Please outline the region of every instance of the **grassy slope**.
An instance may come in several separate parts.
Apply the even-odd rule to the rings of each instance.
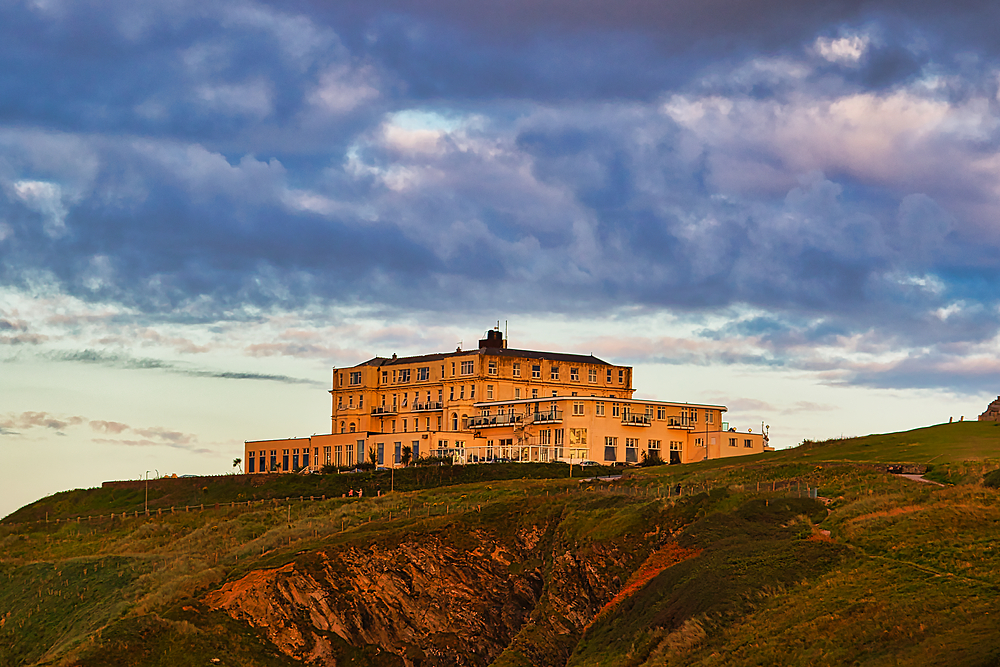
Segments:
[[[199,594],[256,567],[279,565],[316,546],[347,540],[386,539],[429,522],[531,520],[521,511],[525,498],[570,502],[559,530],[566,543],[635,539],[637,516],[682,529],[676,541],[698,555],[664,570],[594,622],[581,641],[558,650],[572,652],[571,665],[722,664],[994,664],[1000,657],[1000,635],[994,632],[1000,612],[1000,551],[994,547],[1000,525],[1000,492],[979,485],[980,476],[1000,461],[1000,427],[970,422],[819,444],[758,456],[636,471],[615,488],[620,500],[608,506],[591,493],[555,495],[578,484],[564,480],[489,481],[442,487],[461,478],[410,480],[435,487],[389,497],[293,504],[292,511],[267,505],[117,522],[0,527],[0,664],[31,664],[75,648],[81,664],[164,665],[204,664],[232,637],[232,654],[246,664],[293,665],[251,630],[220,615],[194,611]],[[540,622],[550,612],[542,601],[534,623],[523,631],[499,663],[530,664],[534,652],[556,649],[560,640]],[[11,516],[26,518],[91,502],[86,513],[107,513],[122,497],[95,500],[93,491],[57,494]],[[958,483],[945,489],[888,476],[871,463],[931,463],[938,476]],[[814,502],[768,491],[770,481],[793,478],[832,499],[829,512]],[[359,665],[386,660],[368,647],[341,647]],[[274,497],[323,494],[280,485],[248,491]],[[689,492],[712,488],[713,492],[689,495],[676,505],[656,496],[680,484]],[[404,507],[417,507],[435,517],[396,519]],[[216,485],[210,503],[228,501],[222,485]],[[287,478],[279,484],[320,483],[310,478]],[[502,466],[478,466],[459,472],[470,475]],[[365,520],[385,515],[393,507],[394,522]],[[248,493],[234,485],[227,493]]]

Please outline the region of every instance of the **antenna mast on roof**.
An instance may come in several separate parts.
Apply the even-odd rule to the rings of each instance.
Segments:
[[[506,346],[508,341],[507,324],[507,320],[505,320],[504,325],[505,323],[504,330],[504,336],[505,344]],[[1000,399],[1000,397],[997,398]]]

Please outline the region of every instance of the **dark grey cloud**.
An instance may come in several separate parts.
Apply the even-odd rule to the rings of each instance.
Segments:
[[[991,34],[999,10],[992,3],[794,2],[527,2],[480,7],[450,0],[366,4],[297,2],[107,3],[99,7],[54,1],[7,4],[0,17],[0,283],[28,291],[41,283],[89,302],[118,303],[139,318],[208,323],[309,306],[366,306],[428,313],[520,311],[590,315],[634,307],[696,314],[730,308],[763,313],[703,332],[705,340],[753,339],[760,349],[727,353],[729,361],[768,364],[797,363],[796,350],[869,335],[883,347],[983,345],[1000,332],[1000,236],[996,229],[1000,112],[997,108],[998,48]],[[228,373],[88,350],[59,354],[65,360],[229,378],[300,382],[297,378]],[[0,343],[42,343],[47,339],[10,318],[0,318]]]
[[[252,380],[269,381],[290,384],[301,384],[321,386],[317,381],[278,374],[224,371],[193,368],[189,365],[152,358],[138,358],[128,354],[105,352],[97,350],[80,350],[76,351],[47,352],[42,355],[53,361],[95,364],[130,370],[161,370],[193,377],[236,380]]]

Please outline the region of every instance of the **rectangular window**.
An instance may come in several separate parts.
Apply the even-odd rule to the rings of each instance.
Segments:
[[[394,461],[393,459],[394,464],[400,464],[402,455],[401,450],[402,450],[402,446],[401,442],[395,442],[394,445]]]
[[[747,448],[751,448],[753,447],[753,443],[752,439],[745,439],[744,442],[744,447]]]
[[[357,455],[356,460],[358,464],[365,463],[365,440],[357,440],[356,443]],[[351,465],[354,464],[350,461],[350,457],[349,455],[347,465]]]
[[[402,430],[404,433],[407,432],[407,426],[408,426],[406,417],[402,421]]]
[[[324,446],[324,465],[328,465],[331,464],[331,446]]]
[[[425,381],[429,380],[429,367],[422,367],[417,369],[417,381]]]
[[[563,445],[565,440],[565,429],[557,429],[554,431],[555,435],[554,444],[558,446]]]
[[[560,368],[557,366],[552,366],[550,370],[550,378],[553,380],[558,380],[559,378]]]
[[[690,411],[690,421],[693,423],[697,423],[698,419],[698,413],[697,409],[692,408]]]
[[[402,406],[405,407],[408,405],[408,392],[404,392],[403,395],[402,402]]]
[[[289,470],[289,452],[288,448],[283,450],[282,466],[282,470],[286,472]]]
[[[680,441],[670,441],[670,450],[673,451],[681,451],[682,447],[682,442]]]
[[[354,405],[354,397],[352,394],[350,397],[349,395],[348,407],[349,409],[353,409]]]
[[[689,413],[687,408],[681,410],[681,426],[689,426]]]
[[[362,374],[359,370],[355,372],[350,372],[350,385],[360,385],[362,381]]]
[[[705,417],[706,415],[706,423],[709,424],[714,424],[714,411],[710,410],[706,410]]]
[[[420,441],[414,440],[411,444],[411,460],[416,461],[420,456]]]
[[[492,400],[494,396],[493,385],[487,385],[486,392],[486,396],[487,400]]]
[[[466,361],[461,361],[461,375],[469,375],[473,374],[474,370],[474,360],[470,360]]]
[[[455,398],[455,386],[450,386],[449,400],[454,400]]]
[[[537,388],[533,388],[532,391],[532,398],[538,398],[538,390]]]
[[[623,384],[624,380],[624,370],[620,369],[618,372],[618,382]]]
[[[498,370],[497,361],[492,360],[488,362],[488,375],[498,375]]]
[[[521,397],[521,389],[520,387],[516,387],[514,391],[515,393],[515,399],[520,399]]]
[[[400,369],[399,374],[399,383],[406,383],[410,382],[411,376],[411,369]]]
[[[343,396],[338,395],[338,410],[343,409]]]
[[[627,438],[625,448],[625,461],[629,463],[634,463],[638,462],[638,439],[634,438]]]
[[[612,383],[612,371],[611,369],[607,369],[606,374],[606,382],[608,383]]]
[[[595,415],[601,417],[605,416],[605,402],[595,402]]]
[[[616,455],[617,441],[617,437],[607,436],[605,438],[605,447],[604,460],[613,462],[617,460]]]
[[[659,420],[666,420],[666,406],[657,406],[656,410],[657,416],[655,417]]]
[[[377,452],[376,450],[377,457],[376,462],[378,466],[384,466],[384,443],[377,443]]]
[[[541,378],[541,365],[532,365],[532,378],[537,379]]]
[[[584,415],[584,402],[573,402],[573,415],[576,416]]]
[[[470,399],[475,399],[476,389],[476,385],[474,384],[470,386]]]
[[[520,377],[521,374],[520,369],[520,363],[513,363],[512,368],[512,373],[513,377]]]
[[[592,383],[597,383],[597,370],[591,367],[588,371],[588,381]]]
[[[539,432],[539,444],[544,445],[551,445],[551,429],[544,429]]]
[[[652,451],[659,451],[660,449],[661,441],[657,439],[649,439],[648,442],[648,449]]]
[[[577,368],[571,368],[570,371],[570,380],[578,382],[579,380],[579,369]]]
[[[569,442],[570,446],[581,446],[587,444],[587,428],[569,428]]]
[[[459,387],[459,399],[461,400],[465,398],[465,385],[463,385]]]
[[[255,473],[255,456],[251,453],[248,458],[247,469],[247,473]]]
[[[737,438],[729,438],[729,446],[734,447],[738,446],[737,445]]]
[[[621,408],[620,404],[614,403],[612,405],[612,416],[615,417],[620,417],[621,415]]]
[[[388,371],[382,371],[381,373],[382,383],[388,383]]]

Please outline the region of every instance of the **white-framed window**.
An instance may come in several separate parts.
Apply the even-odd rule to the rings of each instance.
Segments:
[[[497,361],[491,359],[488,363],[488,375],[498,375],[498,368]]]
[[[381,373],[382,383],[388,383],[388,371],[384,370]]]
[[[581,446],[587,444],[587,428],[569,428],[569,444],[572,446]]]
[[[551,445],[551,430],[549,429],[539,430],[539,444],[544,445]]]
[[[734,447],[738,446],[737,445],[737,438],[735,438],[731,437],[730,439],[729,437],[729,446]]]
[[[557,429],[553,432],[555,433],[554,443],[556,446],[560,446],[564,444],[565,440],[565,429]]]
[[[579,401],[573,401],[573,415],[576,416],[584,415],[584,403]]]
[[[407,408],[408,404],[408,392],[404,392],[403,395],[402,402],[402,406]]]
[[[494,396],[494,392],[493,385],[487,385],[486,390],[486,396],[487,400],[492,400]]]
[[[532,365],[532,378],[537,379],[541,379],[541,365],[535,364],[537,365]]]
[[[670,450],[673,451],[681,451],[682,447],[682,442],[680,441],[670,441]]]
[[[605,402],[595,402],[595,416],[605,416]]]
[[[462,375],[469,375],[473,374],[474,370],[474,360],[468,360],[466,361],[462,361],[460,371]]]
[[[512,366],[512,373],[513,377],[520,377],[521,373],[520,364],[519,362],[515,362]]]
[[[605,436],[605,447],[604,460],[607,461],[613,462],[617,460],[617,437],[609,436]]]
[[[362,381],[362,374],[360,371],[350,372],[349,378],[351,385],[360,385]]]
[[[400,369],[399,374],[399,383],[405,383],[410,382],[411,376],[411,369]]]
[[[657,414],[656,418],[659,420],[666,420],[666,406],[657,406]]]
[[[462,400],[465,398],[465,385],[461,385],[459,388],[459,399]]]
[[[538,390],[537,388],[533,388],[532,391],[532,397],[533,399],[538,398]]]
[[[597,383],[597,370],[594,368],[589,368],[588,371],[588,381],[591,383]]]
[[[714,422],[714,411],[712,410],[706,410],[705,414],[706,418],[706,423],[709,424],[713,424]]]
[[[606,372],[606,382],[610,384],[611,382],[612,384],[612,369],[607,369]]]
[[[430,379],[429,371],[429,367],[421,367],[417,369],[417,381],[426,381]]]
[[[476,391],[476,385],[474,384],[470,386],[470,399],[475,399]]]
[[[515,399],[520,399],[521,397],[521,388],[517,386],[514,390],[514,395]]]
[[[455,400],[455,387],[451,385],[449,395],[449,400]]]
[[[698,419],[698,410],[693,408],[690,411],[690,419],[691,423],[697,423]]]
[[[647,448],[652,451],[660,451],[661,441],[658,439],[649,439],[648,442]]]
[[[343,397],[339,395],[338,396],[338,410],[343,408]]]
[[[616,403],[612,403],[612,416],[615,417],[620,417],[621,415],[621,408],[620,404]]]
[[[744,447],[747,448],[751,448],[753,447],[753,443],[752,439],[744,439]]]
[[[570,371],[570,380],[573,381],[578,382],[579,380],[579,369],[577,368],[571,368]]]
[[[352,394],[350,397],[349,395],[348,405],[348,409],[353,409],[354,405],[354,397]]]
[[[619,369],[618,374],[618,381],[620,384],[624,382],[624,371],[623,369]]]
[[[552,366],[550,370],[550,378],[553,380],[558,380],[560,376],[560,368],[557,366]]]

